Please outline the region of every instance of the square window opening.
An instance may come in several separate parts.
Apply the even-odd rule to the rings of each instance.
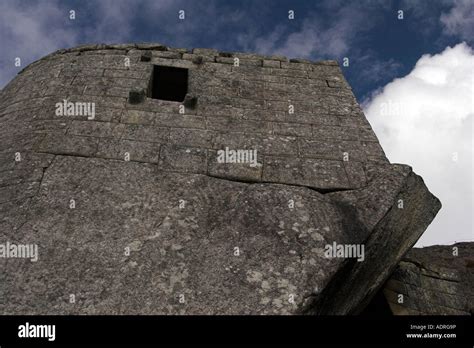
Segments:
[[[165,66],[154,65],[153,70],[150,89],[151,93],[151,98],[163,100],[183,102],[187,93],[188,87],[188,69]]]

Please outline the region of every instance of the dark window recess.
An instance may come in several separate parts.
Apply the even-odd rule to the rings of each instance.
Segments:
[[[187,93],[188,77],[188,69],[172,67],[154,65],[151,83],[151,98],[157,99],[183,102]]]

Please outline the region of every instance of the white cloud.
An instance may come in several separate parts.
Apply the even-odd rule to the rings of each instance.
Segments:
[[[455,0],[453,6],[448,13],[441,13],[440,20],[443,26],[443,30],[445,34],[452,35],[458,35],[461,39],[466,40],[473,40],[474,32],[474,1],[470,0]]]
[[[293,31],[287,34],[285,27],[292,27],[290,20],[283,16],[282,21],[289,21],[276,27],[266,35],[256,37],[255,33],[250,32],[240,36],[240,42],[245,50],[266,54],[275,54],[300,58],[329,58],[334,59],[343,57],[360,40],[364,39],[362,33],[367,31],[377,24],[380,18],[372,15],[384,7],[384,3],[355,3],[345,4],[335,1],[324,1],[319,4],[325,9],[325,13],[330,12],[331,16],[323,15],[317,12],[312,13]],[[301,14],[296,11],[294,20],[297,25]]]
[[[448,47],[442,52],[433,56],[425,55],[420,58],[411,72],[406,76],[395,80],[385,86],[380,92],[364,103],[365,112],[391,162],[410,164],[418,174],[422,176],[429,189],[441,200],[443,207],[434,221],[416,245],[421,246],[436,244],[451,244],[455,241],[474,240],[472,215],[473,207],[473,166],[474,70],[474,52],[465,42],[452,47]],[[452,160],[457,155],[458,160]]]
[[[6,84],[14,75],[18,71],[32,61],[41,57],[57,49],[74,45],[77,41],[77,34],[72,27],[66,26],[68,13],[60,9],[57,1],[34,3],[27,6],[22,6],[10,1],[0,1],[0,32],[2,33],[0,43],[2,47],[2,54],[0,58],[2,67],[0,71],[0,86]],[[14,60],[17,57],[21,58],[23,66],[19,68],[14,66]]]
[[[91,39],[91,43],[121,43],[123,39],[129,36],[133,29],[132,27],[131,20],[137,11],[138,9],[142,10],[140,2],[133,3],[135,2],[120,0],[103,0],[99,1],[95,1],[87,4],[90,8],[86,10],[89,12],[93,9],[92,13],[99,14],[93,26],[77,29],[83,31],[82,34]],[[78,16],[85,16],[89,14],[85,12],[85,8],[78,7]]]

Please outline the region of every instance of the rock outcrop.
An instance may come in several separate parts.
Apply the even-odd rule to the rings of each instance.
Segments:
[[[383,288],[384,295],[394,315],[472,315],[474,311],[474,243],[465,242],[447,246],[436,246],[412,249],[403,259]]]
[[[175,49],[156,44],[131,45],[93,45],[58,51],[28,66],[0,94],[0,243],[38,246],[37,262],[11,257],[0,258],[0,314],[359,314],[434,218],[441,205],[409,166],[389,163],[335,61],[313,62],[241,53],[224,53],[209,49]],[[186,96],[183,101],[156,100],[155,89],[161,89],[154,66],[187,69]],[[82,111],[93,103],[93,115]],[[58,112],[61,104],[72,113]]]

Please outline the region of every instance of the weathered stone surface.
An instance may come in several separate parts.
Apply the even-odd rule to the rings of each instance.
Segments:
[[[135,88],[131,90],[130,90],[128,98],[129,98],[129,102],[132,104],[138,104],[144,101],[145,99],[145,94],[146,94],[144,89]]]
[[[474,311],[474,244],[465,242],[447,246],[436,246],[412,249],[402,260],[383,287],[383,293],[394,315],[472,315]]]
[[[346,213],[347,224],[352,234],[358,236],[365,246],[365,259],[363,263],[348,259],[328,286],[309,312],[319,314],[357,314],[366,306],[379,288],[395,268],[400,258],[414,245],[441,207],[440,201],[428,191],[422,179],[413,172],[410,167],[399,165],[377,167],[375,171],[370,173],[367,187],[351,191],[328,193]]]
[[[410,167],[389,163],[335,61],[317,63],[243,53],[224,53],[211,49],[172,49],[159,44],[91,45],[57,52],[30,65],[0,92],[0,241],[38,244],[38,261],[0,258],[0,314],[343,314],[360,312],[435,216],[440,204]],[[197,101],[193,104],[150,98],[153,64],[189,69],[187,93]],[[95,103],[95,118],[82,115],[61,116],[55,112],[56,103],[66,101],[73,103]],[[365,246],[364,261],[359,262],[351,255],[329,256],[324,252],[332,244]],[[224,148],[239,154],[255,153],[257,163],[218,160]],[[133,104],[135,90],[140,89],[139,104]],[[234,66],[234,58],[239,58],[239,66]],[[75,304],[68,301],[75,294]]]
[[[207,173],[207,151],[199,148],[170,145],[166,145],[161,148],[159,167],[165,170],[170,171],[193,173]]]
[[[142,162],[151,163],[158,163],[159,159],[160,144],[147,142],[126,140],[111,139],[107,139],[100,139],[97,152],[95,156],[101,158],[107,158]]]
[[[47,134],[37,148],[38,153],[39,152],[77,156],[93,156],[97,150],[99,140],[98,138],[67,135]]]

